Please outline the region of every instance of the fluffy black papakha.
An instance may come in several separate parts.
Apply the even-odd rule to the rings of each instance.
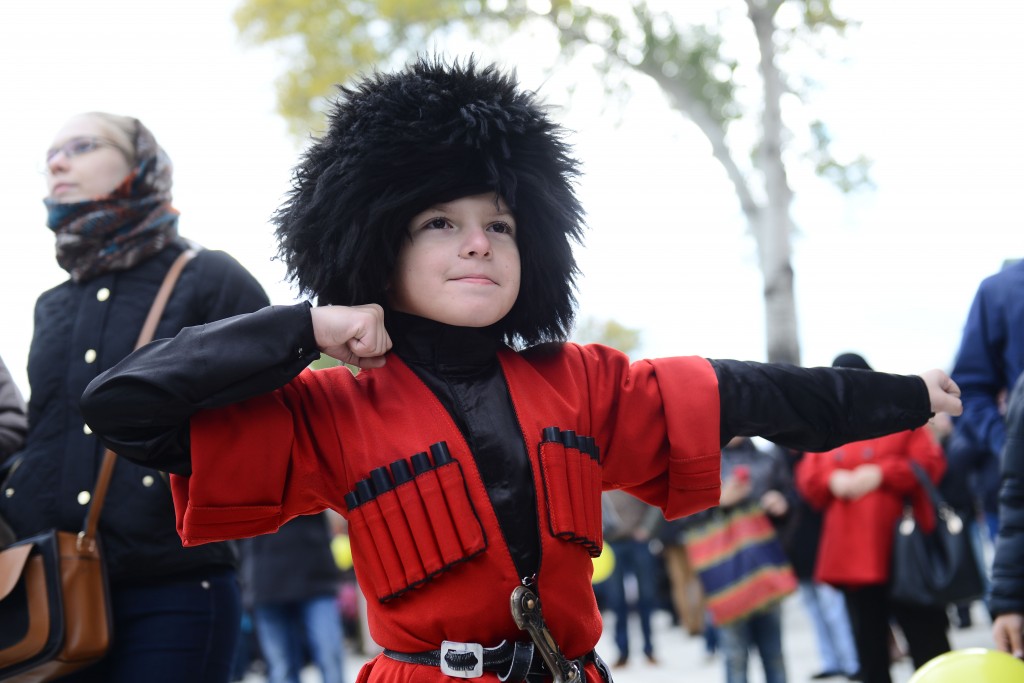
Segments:
[[[373,302],[387,307],[386,288],[411,217],[435,204],[490,191],[501,194],[515,216],[522,269],[521,289],[515,306],[498,326],[507,342],[525,345],[568,338],[575,313],[575,279],[578,271],[570,242],[582,240],[583,212],[572,185],[579,171],[561,127],[551,121],[532,93],[520,90],[513,76],[492,65],[480,69],[471,58],[461,65],[423,58],[397,73],[376,73],[341,91],[329,114],[329,130],[307,150],[294,172],[293,187],[275,217],[279,254],[303,293],[316,296],[319,304],[359,305]]]

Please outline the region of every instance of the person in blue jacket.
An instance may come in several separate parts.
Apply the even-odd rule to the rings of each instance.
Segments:
[[[978,288],[967,318],[951,376],[960,388],[964,414],[956,421],[956,427],[972,444],[997,456],[1002,453],[1006,438],[1006,425],[999,407],[999,392],[1011,390],[1024,371],[1024,260],[1007,262],[1001,271],[984,279]]]
[[[1024,260],[1007,261],[1001,271],[984,279],[978,288],[965,325],[952,376],[960,388],[963,412],[956,424],[956,430],[971,444],[1002,460],[999,516],[989,609],[995,619],[993,630],[996,645],[1000,649],[1024,658],[1024,639],[1021,634],[1024,624],[1024,540],[1024,524],[1021,500],[1023,496],[1024,455],[1020,441],[1024,430],[1024,410],[1020,378],[1024,375]],[[1016,387],[1006,417],[1000,409],[1000,395]],[[1014,431],[1016,441],[1008,440],[1008,431]]]

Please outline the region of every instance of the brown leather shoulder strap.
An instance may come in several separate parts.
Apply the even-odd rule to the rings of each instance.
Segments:
[[[135,345],[136,350],[151,341],[171,294],[184,267],[198,253],[195,249],[189,248],[180,254],[170,267],[157,293]],[[91,548],[94,544],[100,514],[103,506],[117,455],[107,448],[94,489],[89,510],[82,533],[79,538],[79,544]]]
[[[151,341],[167,303],[179,277],[186,264],[197,255],[197,251],[190,248],[182,252],[172,264],[166,275],[159,289],[138,337],[135,347],[137,349]]]

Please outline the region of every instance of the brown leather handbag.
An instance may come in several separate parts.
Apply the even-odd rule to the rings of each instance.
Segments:
[[[96,483],[84,527],[79,533],[52,530],[17,542],[0,551],[0,680],[23,683],[51,681],[102,659],[110,648],[113,632],[107,579],[98,536],[98,523],[117,456],[107,449]],[[136,349],[151,340],[180,272],[196,252],[190,249],[181,254],[168,271],[150,310],[136,344]]]

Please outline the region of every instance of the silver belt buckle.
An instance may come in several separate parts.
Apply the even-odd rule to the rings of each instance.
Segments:
[[[467,643],[452,641],[443,641],[440,650],[440,669],[445,675],[457,678],[478,678],[483,676],[483,646],[478,643]]]

